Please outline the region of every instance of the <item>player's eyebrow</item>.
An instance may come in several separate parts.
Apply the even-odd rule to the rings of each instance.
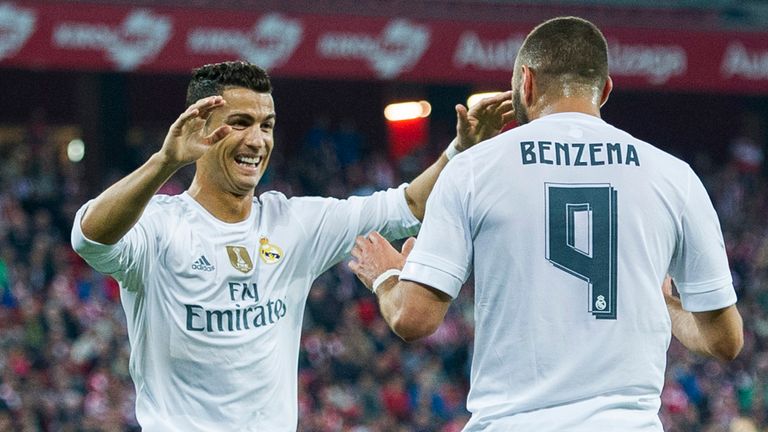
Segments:
[[[245,120],[253,122],[255,118],[252,114],[243,112],[244,113],[233,113],[227,116],[227,122],[238,120]],[[265,118],[261,120],[262,122],[276,119],[276,112],[271,112],[273,113],[268,114]]]
[[[229,122],[237,120],[245,120],[251,122],[255,120],[253,116],[251,114],[245,113],[233,113],[228,115],[226,120]]]

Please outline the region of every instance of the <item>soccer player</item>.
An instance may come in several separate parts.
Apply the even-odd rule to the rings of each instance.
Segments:
[[[389,239],[411,236],[419,227],[427,197],[450,155],[498,133],[512,116],[510,92],[486,100],[469,110],[457,105],[457,138],[442,157],[409,184],[363,197],[341,200],[322,198],[288,198],[274,191],[255,197],[255,188],[267,168],[274,144],[275,110],[269,77],[262,69],[242,61],[203,66],[194,73],[187,91],[187,110],[173,123],[161,148],[142,166],[84,205],[77,213],[72,232],[72,247],[98,270],[119,280],[131,347],[130,372],[136,387],[136,414],[143,431],[295,431],[297,427],[297,365],[303,310],[312,280],[349,254],[357,236],[378,229]],[[173,173],[186,164],[196,163],[195,177],[187,191],[177,196],[154,195]]]
[[[376,293],[382,314],[396,334],[408,341],[431,334],[440,325],[451,301],[474,268],[476,323],[468,408],[472,414],[465,431],[593,432],[662,431],[658,416],[670,330],[689,348],[724,360],[737,356],[743,343],[742,326],[717,216],[700,180],[685,163],[601,120],[599,111],[613,87],[608,72],[607,42],[593,23],[574,17],[561,17],[542,23],[527,36],[516,58],[512,79],[514,114],[521,125],[455,157],[441,175],[427,204],[424,222],[417,241],[407,240],[400,254],[376,233],[357,239],[350,268]],[[674,278],[681,298],[670,296],[671,286],[659,289],[668,272]]]

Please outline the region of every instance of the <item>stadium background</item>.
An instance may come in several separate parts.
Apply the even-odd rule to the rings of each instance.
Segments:
[[[71,251],[68,240],[74,210],[158,150],[168,126],[182,110],[188,71],[203,62],[247,58],[271,62],[278,121],[275,153],[259,190],[277,189],[291,195],[345,196],[366,193],[406,181],[437,157],[455,131],[453,106],[474,92],[507,89],[514,45],[535,23],[552,16],[574,14],[594,20],[621,51],[613,51],[615,90],[602,114],[610,122],[686,160],[701,175],[719,211],[745,326],[745,347],[738,360],[726,365],[691,354],[672,342],[661,415],[668,432],[768,431],[768,201],[766,151],[768,140],[768,4],[760,1],[632,1],[370,0],[226,0],[117,0],[98,2],[25,1],[0,3],[0,431],[101,431],[138,430],[133,413],[134,388],[127,371],[129,349],[116,282],[94,272]],[[373,300],[341,263],[316,281],[308,299],[299,365],[301,431],[458,431],[468,417],[464,407],[472,346],[472,285],[464,288],[438,332],[423,342],[406,344],[391,335]],[[433,108],[430,117],[404,124],[385,121],[382,110],[389,102],[427,99]],[[178,41],[180,29],[203,25],[246,37],[237,46],[220,37],[220,45]],[[469,31],[476,36],[462,65],[448,42]],[[167,193],[180,193],[189,182],[191,170],[186,168],[162,189]],[[140,48],[146,27],[167,35],[159,46]],[[107,48],[121,42],[135,50],[121,56]],[[377,56],[411,59],[382,66]],[[293,52],[278,36],[298,36]],[[408,45],[426,31],[429,36],[421,48]],[[389,35],[396,22],[407,37]],[[193,44],[204,53],[187,55]],[[137,14],[145,21],[129,24]],[[393,147],[393,137],[406,148]],[[320,33],[335,30],[335,37]]]

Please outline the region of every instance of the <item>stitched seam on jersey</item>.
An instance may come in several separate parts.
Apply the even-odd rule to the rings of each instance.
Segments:
[[[726,288],[730,286],[732,282],[730,275],[723,277],[702,282],[690,283],[680,283],[680,287],[688,287],[692,288],[701,287],[706,287],[710,285],[716,285],[722,283],[726,285],[715,288],[710,291],[715,291],[719,289]],[[709,291],[702,291],[702,293],[709,292]]]
[[[401,228],[405,228],[406,226],[410,227],[421,223],[412,212],[408,204],[405,190],[411,185],[407,182],[399,185],[396,189],[401,191],[400,197],[397,204],[399,211],[401,217],[400,218],[403,223]],[[403,219],[402,216],[407,216]]]
[[[467,218],[468,227],[467,227],[470,231],[469,235],[472,239],[474,236],[472,230],[473,223],[469,209],[473,208],[471,205],[471,200],[475,193],[476,188],[474,163],[475,161],[475,155],[471,153],[468,155],[469,173],[470,187],[465,197],[466,201],[465,203],[463,198],[462,201],[465,205],[464,211]]]
[[[170,247],[171,242],[181,225],[181,215],[177,212],[176,217],[177,223],[173,224],[173,228],[170,232],[166,232],[167,235],[163,243],[162,248],[156,251],[158,256],[158,260],[151,260],[153,261],[150,265],[153,272],[156,264],[162,260],[162,262],[165,268],[168,268],[167,257],[167,253]],[[184,202],[183,198],[176,198],[187,206],[191,205],[187,202]],[[143,282],[142,285],[146,285]]]
[[[690,200],[691,179],[694,174],[692,170],[688,164],[685,165],[688,167],[688,172],[686,188],[686,194],[684,203],[682,211],[679,216],[682,225],[683,218],[687,212],[688,208],[688,204]]]
[[[295,214],[296,212],[294,208],[290,205],[290,201],[285,203],[281,203],[281,205],[285,205],[288,209],[290,215],[293,220],[295,220],[298,225],[303,233],[305,237],[309,236],[308,231],[306,227],[303,223],[300,217],[299,217]],[[260,222],[259,220],[259,224],[260,226]]]
[[[409,256],[409,260],[404,269],[416,267],[415,271],[413,270],[409,273],[401,273],[400,278],[402,280],[417,282],[431,287],[449,295],[454,299],[460,291],[464,281],[450,272],[444,270],[431,265],[416,261],[411,261]],[[429,278],[420,277],[430,272],[436,273],[440,275],[446,276],[457,282],[455,290],[448,288],[434,286],[435,279],[425,280]],[[424,270],[420,269],[421,266]]]
[[[443,258],[424,252],[417,252],[414,254],[412,253],[408,258],[408,262],[411,263],[420,265],[431,268],[451,276],[458,280],[462,281],[463,277],[458,273],[463,273],[463,269],[459,266]],[[444,267],[436,267],[436,264]],[[428,259],[428,262],[423,261]]]

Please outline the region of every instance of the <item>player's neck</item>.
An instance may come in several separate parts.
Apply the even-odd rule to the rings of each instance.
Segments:
[[[193,180],[188,191],[189,195],[217,219],[227,223],[233,223],[240,222],[248,218],[252,209],[254,192],[246,195],[237,195],[224,191],[220,190],[212,185],[204,185],[199,182]]]
[[[540,103],[536,110],[531,110],[531,119],[543,117],[552,114],[568,112],[576,112],[594,116],[600,118],[600,112],[599,105],[595,103],[590,98],[574,97],[561,98],[551,101],[544,101]]]

